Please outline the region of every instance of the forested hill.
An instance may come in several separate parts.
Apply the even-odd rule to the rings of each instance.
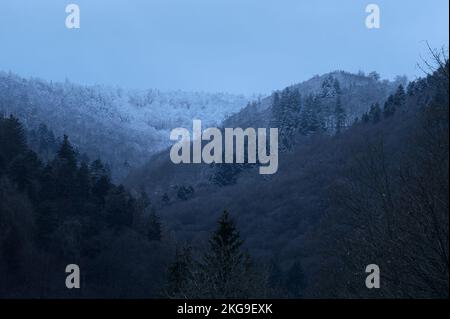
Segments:
[[[382,103],[401,86],[406,89],[407,81],[406,77],[397,77],[394,81],[382,80],[377,72],[372,72],[366,75],[362,72],[355,74],[343,71],[337,71],[318,76],[316,76],[304,82],[287,87],[282,90],[275,91],[271,96],[249,103],[245,109],[229,117],[224,123],[224,127],[279,127],[282,139],[290,140],[296,131],[300,131],[305,135],[319,130],[326,131],[332,134],[337,130],[349,126],[375,103]]]
[[[357,120],[348,121],[343,96],[346,89],[335,77],[325,76],[319,86],[319,91],[304,99],[290,99],[301,93],[291,88],[274,94],[270,119],[285,131],[278,172],[270,177],[259,175],[256,167],[243,165],[173,165],[166,153],[160,153],[145,168],[130,177],[127,188],[114,184],[104,162],[80,157],[67,136],[57,137],[46,127],[27,133],[19,119],[9,116],[0,118],[0,279],[0,297],[18,298],[29,297],[87,297],[144,298],[155,297],[202,298],[301,298],[306,297],[375,298],[448,298],[449,262],[448,214],[449,206],[449,69],[448,60],[436,55],[436,67],[425,78],[392,88],[392,92],[369,105],[361,106]],[[83,289],[66,289],[64,268],[73,262],[83,269]],[[378,264],[382,270],[383,289],[366,289],[364,268],[370,264]],[[44,156],[37,155],[26,142],[26,135],[41,137],[47,147]],[[312,111],[311,104],[319,108],[334,105],[335,114],[327,125],[325,113]],[[329,99],[322,94],[332,88]],[[289,113],[293,105],[302,106]]]
[[[312,78],[306,81],[275,92],[270,96],[250,102],[244,109],[225,119],[221,127],[239,127],[243,128],[252,127],[275,127],[279,129],[279,137],[280,151],[285,151],[290,149],[304,137],[319,134],[332,135],[351,126],[355,121],[362,120],[365,113],[369,111],[372,106],[377,105],[381,109],[389,97],[399,99],[405,94],[407,83],[405,77],[397,77],[396,81],[381,80],[379,75],[375,71],[367,75],[362,73],[354,74],[342,71],[336,71]],[[212,179],[223,180],[219,183],[228,184],[243,170],[238,165],[233,168],[223,165],[217,166],[213,169],[206,165],[173,165],[170,161],[168,149],[156,154],[145,165],[132,170],[125,182],[132,187],[137,188],[144,186],[156,193],[166,192],[168,187],[177,188],[182,179],[186,184],[195,183],[207,183]]]
[[[47,126],[57,136],[68,135],[81,153],[87,154],[91,160],[102,158],[111,168],[114,179],[119,180],[128,173],[131,167],[138,167],[146,162],[151,154],[163,149],[169,145],[169,132],[172,128],[190,126],[193,118],[200,118],[208,125],[219,125],[224,118],[244,108],[249,99],[244,96],[218,93],[185,92],[181,91],[163,92],[156,90],[129,90],[99,86],[85,86],[73,84],[68,81],[63,83],[49,82],[38,79],[25,79],[14,74],[0,71],[0,114],[8,116],[12,114],[17,117],[28,131],[38,131],[42,124]]]
[[[171,164],[167,153],[161,153],[142,169],[129,177],[129,187],[145,187],[168,227],[179,240],[197,242],[208,233],[221,210],[226,209],[236,215],[247,248],[266,262],[271,261],[274,271],[272,280],[285,288],[292,285],[297,297],[428,297],[448,295],[448,63],[440,61],[432,74],[403,86],[391,86],[391,95],[358,99],[365,102],[358,109],[358,120],[347,121],[341,129],[319,125],[304,132],[301,121],[279,123],[291,129],[285,150],[280,154],[278,172],[270,177],[258,175],[257,168],[230,164],[220,166]],[[375,262],[384,270],[384,290],[368,291],[364,286],[364,266]],[[234,118],[239,123],[255,123],[249,107]],[[284,104],[282,90],[277,106]],[[286,97],[293,91],[284,89]],[[363,90],[370,90],[371,81]],[[347,89],[341,84],[342,93]]]
[[[12,117],[0,118],[0,275],[2,279],[0,297],[17,298],[101,296],[154,296],[159,295],[165,279],[156,280],[148,271],[130,270],[130,266],[140,264],[144,267],[151,267],[154,273],[164,273],[168,256],[162,243],[160,225],[154,213],[144,214],[148,207],[145,196],[133,196],[121,186],[114,185],[103,163],[98,160],[91,162],[78,162],[75,150],[65,135],[57,149],[55,157],[48,161],[43,161],[28,147],[24,130],[19,120]],[[64,286],[64,268],[73,262],[83,268],[89,284],[83,290],[83,294],[71,293]],[[121,284],[121,292],[113,289],[112,282]],[[125,274],[130,275],[125,283]],[[137,273],[134,280],[132,272]]]

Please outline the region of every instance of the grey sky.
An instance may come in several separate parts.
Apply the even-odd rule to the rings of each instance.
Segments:
[[[0,0],[0,70],[12,71],[24,76],[34,76],[57,81],[67,78],[77,83],[116,85],[132,88],[150,88],[207,91],[223,91],[237,93],[266,93],[309,78],[313,75],[339,69],[354,71],[361,69],[367,71],[377,70],[385,79],[404,73],[411,78],[421,73],[416,64],[426,52],[425,40],[435,47],[448,46],[448,0],[395,0],[375,1],[347,0],[77,0],[64,1],[60,0]],[[79,4],[81,11],[81,30],[70,30],[65,28],[65,6],[70,3]],[[381,9],[381,30],[370,30],[365,27],[365,6],[370,3],[377,3]]]

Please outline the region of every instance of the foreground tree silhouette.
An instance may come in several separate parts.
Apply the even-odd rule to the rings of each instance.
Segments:
[[[209,250],[204,254],[202,270],[205,281],[208,282],[207,292],[211,297],[223,295],[223,297],[230,296],[239,292],[235,291],[239,279],[247,270],[244,261],[244,256],[241,251],[242,241],[234,223],[226,210],[220,218],[218,222],[218,226],[215,232],[209,241]]]
[[[266,297],[269,293],[268,288],[268,277],[265,272],[259,271],[254,265],[249,255],[242,250],[242,240],[234,222],[227,211],[224,211],[218,221],[218,226],[210,238],[208,247],[201,257],[200,261],[194,261],[191,255],[191,250],[187,249],[177,253],[175,261],[169,269],[168,295],[173,298],[192,298],[221,299]]]
[[[199,287],[200,297],[207,298],[247,298],[266,297],[268,293],[268,278],[267,274],[256,267],[249,254],[242,249],[243,242],[237,229],[234,221],[230,216],[228,212],[224,211],[218,221],[218,225],[215,232],[211,236],[208,249],[203,255],[198,274],[193,274],[196,279],[197,287]]]

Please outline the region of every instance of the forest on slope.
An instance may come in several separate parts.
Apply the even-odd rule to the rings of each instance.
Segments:
[[[255,167],[246,165],[202,165],[176,166],[170,162],[166,152],[155,155],[149,164],[129,177],[125,186],[115,185],[105,164],[99,160],[92,161],[82,156],[65,135],[56,140],[53,152],[44,157],[31,149],[26,137],[32,135],[17,117],[5,116],[0,121],[0,278],[6,278],[0,289],[1,297],[111,297],[170,298],[329,297],[448,297],[448,131],[449,81],[448,58],[435,54],[435,66],[430,74],[407,85],[383,83],[373,74],[356,82],[345,82],[341,72],[314,79],[314,91],[293,86],[252,104],[228,121],[235,123],[273,124],[280,128],[282,149],[278,174],[268,177],[259,176]],[[64,287],[65,265],[73,263],[81,265],[83,290],[69,290]],[[383,290],[369,290],[364,285],[365,265],[377,263],[382,270]],[[366,93],[375,83],[384,89],[375,94]],[[51,136],[48,129],[40,128],[40,134]],[[19,107],[22,99],[18,98],[13,102]]]
[[[217,230],[211,235],[209,248],[203,250],[203,262],[194,262],[190,255],[190,248],[176,243],[165,230],[146,193],[132,194],[121,185],[114,185],[104,164],[99,159],[92,162],[80,161],[77,152],[69,141],[68,136],[64,136],[53,159],[44,162],[26,145],[26,133],[20,121],[12,116],[0,119],[0,275],[1,279],[0,298],[112,298],[257,297],[269,296],[271,289],[262,269],[254,265],[249,255],[241,249],[242,241],[232,218],[225,210],[218,222]],[[74,264],[81,268],[83,290],[69,290],[66,286],[66,266]]]
[[[46,81],[36,78],[26,79],[14,74],[0,71],[0,114],[7,116],[11,114],[19,118],[28,131],[39,131],[43,125],[48,127],[56,137],[61,137],[65,134],[69,135],[72,142],[81,153],[93,160],[101,158],[111,169],[113,179],[120,182],[132,169],[141,166],[154,153],[163,149],[169,145],[167,137],[173,127],[190,125],[192,119],[201,117],[207,125],[217,125],[228,116],[242,109],[248,101],[246,96],[221,93],[208,93],[175,91],[163,92],[155,89],[143,90],[131,90],[115,87],[78,85],[67,81],[63,83]]]
[[[167,226],[177,239],[201,248],[220,211],[226,209],[236,215],[246,248],[276,271],[275,282],[286,283],[287,274],[301,272],[305,278],[296,296],[321,297],[432,297],[447,295],[448,280],[448,61],[443,55],[436,55],[436,68],[425,77],[392,89],[390,95],[368,95],[369,106],[359,106],[359,113],[346,112],[344,101],[350,101],[345,86],[332,76],[324,76],[316,94],[303,96],[294,86],[273,94],[265,108],[260,106],[261,102],[254,103],[225,122],[243,127],[276,124],[280,129],[280,142],[284,150],[280,153],[278,173],[272,176],[260,176],[255,165],[174,165],[168,159],[167,153],[158,154],[143,168],[130,176],[127,185],[131,188],[146,190]],[[381,292],[368,291],[364,286],[365,265],[377,263],[384,271],[385,289]],[[343,86],[329,95],[323,93],[331,81],[333,88]]]

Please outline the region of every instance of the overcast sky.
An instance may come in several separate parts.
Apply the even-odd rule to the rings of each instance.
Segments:
[[[193,90],[198,91],[223,91],[235,93],[266,93],[332,70],[367,71],[377,70],[385,79],[402,73],[412,79],[421,73],[416,64],[426,52],[425,40],[435,47],[448,46],[449,0],[388,0],[384,1],[336,0],[65,0],[0,0],[0,70],[57,81],[67,78],[74,82],[85,84],[104,84],[143,89],[148,88]],[[81,28],[68,30],[65,26],[65,6],[70,3],[79,4],[81,11]],[[381,28],[368,30],[365,25],[365,6],[370,3],[379,4],[381,11]]]

